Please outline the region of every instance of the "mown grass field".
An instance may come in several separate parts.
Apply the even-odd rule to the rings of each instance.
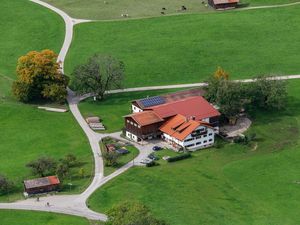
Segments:
[[[32,160],[34,160],[41,156],[50,156],[56,159],[60,158],[69,153],[76,155],[86,173],[86,179],[80,179],[78,175],[79,168],[73,168],[71,171],[72,177],[65,180],[65,182],[71,182],[73,186],[72,192],[81,192],[90,182],[90,178],[93,172],[93,160],[89,145],[83,133],[70,112],[63,114],[50,113],[45,111],[38,110],[36,105],[23,104],[19,103],[12,97],[11,90],[11,84],[16,77],[15,70],[18,57],[32,50],[52,49],[58,53],[64,38],[64,24],[58,15],[40,6],[28,1],[17,1],[1,0],[0,17],[0,27],[1,31],[0,40],[0,131],[0,173],[6,176],[15,183],[16,189],[7,196],[0,196],[0,201],[10,201],[22,198],[21,194],[23,190],[22,181],[33,177],[30,170],[24,166]]]
[[[193,153],[193,158],[173,163],[164,163],[159,166],[151,168],[133,168],[108,183],[99,190],[95,192],[89,200],[90,208],[103,212],[115,204],[128,199],[137,200],[146,204],[157,216],[166,220],[173,225],[187,224],[191,225],[208,224],[237,225],[246,224],[279,224],[292,225],[300,223],[299,208],[300,193],[299,188],[300,153],[299,149],[300,127],[299,121],[300,117],[300,80],[291,80],[289,87],[289,98],[286,110],[274,112],[258,112],[252,115],[254,123],[248,133],[256,133],[257,138],[250,147],[237,144],[226,144],[220,148],[213,148]]]
[[[188,10],[182,14],[189,13],[213,12],[212,8],[207,6],[200,1],[194,0],[153,0],[149,1],[145,0],[109,0],[105,1],[93,0],[85,1],[63,0],[43,0],[65,11],[70,15],[75,18],[85,18],[97,20],[124,19],[120,14],[128,14],[130,18],[153,17],[157,17],[162,16],[161,13],[163,6],[168,10],[164,11],[166,15],[181,14],[183,13],[178,11],[182,5],[186,6]],[[276,4],[280,4],[296,2],[298,0],[244,0],[240,3],[245,6],[269,5]]]
[[[300,57],[300,47],[296,44],[300,36],[300,17],[296,16],[300,11],[300,6],[292,6],[284,8],[266,9],[244,11],[234,11],[219,13],[214,13],[147,19],[116,22],[96,22],[76,25],[74,40],[66,61],[66,70],[69,75],[76,65],[84,63],[92,54],[99,53],[112,55],[125,62],[126,70],[125,86],[130,87],[199,82],[204,80],[220,66],[230,73],[232,78],[247,78],[263,74],[297,74],[300,70],[298,62]]]
[[[139,92],[131,92],[116,94],[108,95],[104,100],[100,101],[93,101],[92,98],[87,99],[84,101],[80,102],[79,107],[80,111],[84,117],[93,116],[99,116],[103,123],[106,128],[105,133],[111,133],[119,131],[124,127],[124,121],[123,116],[127,115],[131,113],[131,101],[138,99],[169,93],[180,89],[170,89],[168,90],[149,91]]]
[[[100,225],[101,223],[93,221],[88,221],[87,219],[78,217],[70,216],[59,214],[52,213],[36,212],[28,211],[6,210],[0,210],[0,221],[1,225],[21,225],[19,224],[26,225]]]

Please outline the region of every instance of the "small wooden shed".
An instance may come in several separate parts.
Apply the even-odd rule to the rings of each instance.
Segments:
[[[28,180],[24,180],[24,191],[29,195],[44,193],[55,191],[58,191],[59,189],[60,182],[58,177],[56,176],[47,176],[49,177],[45,177],[34,179]]]
[[[88,124],[93,123],[100,123],[100,118],[98,117],[88,117],[87,116],[86,121]]]

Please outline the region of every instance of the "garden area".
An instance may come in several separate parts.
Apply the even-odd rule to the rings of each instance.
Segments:
[[[114,138],[108,137],[102,139],[100,143],[100,147],[104,161],[104,176],[107,176],[114,172],[119,168],[131,161],[139,154],[139,150],[131,144]]]
[[[163,163],[159,166],[150,168],[133,168],[103,186],[101,190],[96,191],[88,201],[92,209],[104,212],[113,205],[128,199],[139,201],[147,205],[157,217],[165,220],[171,224],[216,224],[220,223],[229,224],[299,224],[299,207],[297,203],[300,199],[299,190],[299,162],[300,155],[299,148],[300,126],[298,121],[300,117],[300,88],[300,83],[297,79],[289,82],[288,89],[289,94],[288,103],[285,109],[278,111],[266,111],[262,110],[251,114],[253,125],[247,133],[255,133],[257,137],[249,144],[231,143],[193,153],[191,158],[173,163]],[[162,150],[162,155],[166,154]]]

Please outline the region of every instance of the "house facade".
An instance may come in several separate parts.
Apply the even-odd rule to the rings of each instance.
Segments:
[[[213,128],[207,123],[197,121],[193,120],[187,120],[183,115],[177,115],[164,124],[160,129],[162,132],[162,139],[179,151],[181,149],[186,149],[190,151],[198,150],[198,149],[210,147],[214,144],[215,136],[215,132]]]
[[[159,128],[162,124],[165,121],[153,112],[151,111],[144,111],[146,112],[142,112],[129,115],[125,116],[125,129],[126,137],[132,140],[137,142],[148,139],[159,138],[161,134]]]

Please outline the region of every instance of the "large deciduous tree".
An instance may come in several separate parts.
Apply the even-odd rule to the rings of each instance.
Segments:
[[[57,55],[53,51],[49,50],[44,50],[40,52],[32,51],[23,56],[18,59],[17,70],[17,80],[13,84],[12,90],[17,99],[23,102],[28,102],[41,99],[48,100],[56,102],[62,102],[66,99],[67,93],[66,87],[67,87],[69,81],[68,77],[63,74],[60,69],[60,64],[57,60]]]
[[[56,162],[55,160],[49,157],[41,157],[34,161],[33,161],[27,164],[26,167],[28,167],[32,169],[32,173],[35,175],[39,175],[39,176],[43,177],[46,175],[50,175],[50,174],[55,172],[57,163]]]
[[[115,206],[111,209],[108,212],[108,220],[106,224],[109,225],[167,225],[167,223],[166,222],[155,218],[147,207],[139,203],[135,202],[129,202],[127,201]]]
[[[124,79],[124,72],[125,70],[124,63],[111,56],[103,55],[99,54],[95,54],[95,55],[89,58],[86,64],[83,64],[76,67],[72,75],[74,79],[72,83],[72,87],[77,91],[82,94],[91,93],[100,99],[103,99],[106,91],[111,89],[118,88],[122,88],[122,83]]]

